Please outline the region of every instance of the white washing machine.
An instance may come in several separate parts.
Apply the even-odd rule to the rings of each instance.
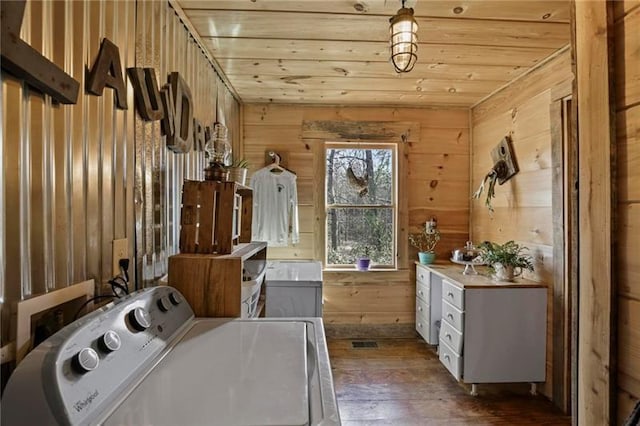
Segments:
[[[155,287],[138,292],[108,305],[67,326],[37,347],[24,359],[11,376],[2,399],[1,420],[5,425],[38,425],[53,424],[90,425],[340,425],[322,319],[237,319],[195,318],[189,305],[173,287]]]

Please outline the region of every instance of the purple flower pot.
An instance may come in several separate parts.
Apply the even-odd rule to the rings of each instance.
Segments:
[[[356,268],[360,271],[365,271],[369,270],[370,263],[370,259],[368,258],[358,258],[356,262]]]

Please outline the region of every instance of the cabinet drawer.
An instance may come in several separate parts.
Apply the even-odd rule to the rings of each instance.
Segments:
[[[430,280],[430,271],[423,267],[419,265],[416,265],[416,280],[417,282],[421,282],[427,284],[429,284]]]
[[[446,343],[456,354],[461,355],[463,348],[463,334],[457,330],[450,324],[446,321],[442,321],[441,325],[440,336],[440,341]]]
[[[419,298],[416,298],[416,305],[415,309],[416,311],[416,315],[421,315],[428,319],[430,318],[430,307],[428,303],[424,301]]]
[[[428,302],[430,299],[430,287],[429,283],[425,283],[420,281],[416,281],[416,296],[421,299]]]
[[[443,285],[442,294],[443,300],[445,300],[454,306],[460,309],[460,310],[464,310],[464,293],[463,289],[443,279]]]
[[[443,299],[442,304],[442,318],[455,328],[458,332],[463,333],[464,331],[464,313],[453,306],[449,303]]]
[[[424,339],[427,343],[431,343],[430,340],[430,325],[428,319],[424,316],[420,314],[416,314],[416,330]]]
[[[456,379],[456,380],[460,380],[462,375],[462,357],[458,355],[445,343],[441,339],[439,347],[439,359],[441,362],[450,372]]]

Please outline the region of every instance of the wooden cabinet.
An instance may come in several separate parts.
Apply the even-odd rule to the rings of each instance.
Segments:
[[[430,270],[422,264],[416,263],[416,330],[430,345],[438,345],[438,334],[440,326],[441,310],[441,285],[442,281],[439,276],[431,274]]]
[[[197,317],[243,317],[253,307],[257,296],[254,291],[259,291],[266,271],[266,243],[262,242],[239,244],[232,253],[223,255],[182,253],[169,257],[169,265],[168,284],[180,290],[191,306]],[[243,296],[243,287],[245,291]]]
[[[545,381],[546,361],[547,287],[542,284],[522,279],[515,283],[495,282],[482,275],[463,275],[461,267],[434,265],[428,267],[432,277],[436,275],[442,279],[441,322],[439,344],[439,359],[457,380],[472,384],[472,394],[476,393],[476,383],[527,382],[533,383]]]

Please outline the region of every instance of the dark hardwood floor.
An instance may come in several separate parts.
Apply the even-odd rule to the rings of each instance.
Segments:
[[[417,339],[376,339],[379,348],[352,348],[351,340],[328,339],[328,343],[338,404],[343,425],[506,425],[570,425],[571,421],[542,396],[532,396],[528,394],[529,387],[525,384],[497,385],[479,385],[479,397],[469,396],[469,387],[458,383],[440,363],[434,351],[423,340]]]

